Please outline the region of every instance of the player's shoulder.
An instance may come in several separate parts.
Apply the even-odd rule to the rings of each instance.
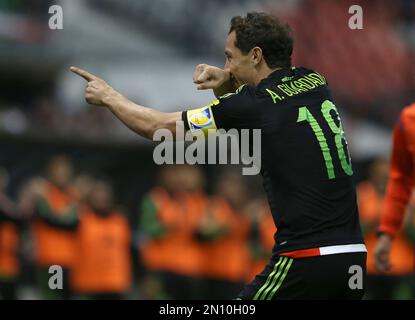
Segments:
[[[411,104],[404,107],[401,111],[400,115],[401,119],[415,119],[415,102]]]
[[[246,84],[244,84],[239,87],[233,92],[228,93],[223,95],[219,97],[218,98],[219,101],[227,99],[236,99],[251,98],[253,97],[256,89]]]
[[[312,69],[302,66],[297,66],[299,67],[294,67],[295,71],[295,78],[297,78],[301,81],[306,80],[310,80],[314,82],[313,80],[317,80],[315,81],[320,82],[323,84],[328,85],[328,82],[324,74],[316,70]]]
[[[400,115],[395,125],[395,128],[399,128],[399,129],[404,131],[404,132],[412,134],[415,133],[415,103],[413,103],[401,109]]]
[[[243,84],[235,91],[221,96],[217,98],[216,103],[218,107],[222,106],[226,106],[228,107],[232,106],[240,108],[245,106],[245,107],[249,108],[256,104],[256,99],[255,88],[252,87],[246,84]]]

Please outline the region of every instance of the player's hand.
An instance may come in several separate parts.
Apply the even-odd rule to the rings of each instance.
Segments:
[[[110,86],[103,80],[96,76],[82,69],[75,67],[71,67],[70,70],[74,73],[80,76],[85,79],[88,83],[85,89],[85,100],[90,104],[97,105],[101,105],[101,106],[105,105],[105,99],[106,99],[115,93],[115,90]]]
[[[223,84],[231,79],[231,76],[229,71],[216,67],[205,64],[200,64],[196,66],[195,71],[193,77],[193,82],[197,85],[197,89],[199,90],[212,89],[216,89],[222,86]]]
[[[390,236],[386,234],[382,234],[378,239],[378,240],[376,244],[374,252],[375,260],[375,265],[378,270],[382,272],[386,272],[387,271],[391,268],[390,259],[390,253],[392,240]]]

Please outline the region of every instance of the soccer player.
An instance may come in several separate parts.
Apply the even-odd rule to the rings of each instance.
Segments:
[[[365,274],[366,250],[360,229],[352,167],[341,122],[325,78],[316,72],[302,67],[293,67],[290,62],[294,43],[288,26],[282,25],[277,18],[263,13],[250,13],[245,17],[232,18],[225,49],[226,63],[223,69],[201,64],[196,67],[194,79],[198,89],[212,89],[218,99],[203,108],[181,112],[165,113],[135,104],[110,87],[105,81],[81,69],[72,67],[72,71],[88,81],[85,94],[87,102],[107,107],[124,123],[138,134],[151,139],[156,129],[165,128],[175,132],[176,121],[183,120],[185,128],[196,133],[210,129],[262,129],[261,165],[264,184],[273,216],[278,228],[271,260],[265,269],[239,293],[238,299],[360,299],[364,293],[363,285]]]
[[[403,224],[404,216],[406,208],[410,201],[414,186],[414,175],[415,171],[414,167],[415,155],[414,150],[415,124],[413,120],[415,115],[415,103],[403,109],[393,131],[393,143],[391,162],[385,200],[384,209],[380,220],[380,224],[378,232],[378,240],[375,249],[375,264],[378,269],[383,272],[387,271],[391,268],[390,259],[392,240],[397,234]]]

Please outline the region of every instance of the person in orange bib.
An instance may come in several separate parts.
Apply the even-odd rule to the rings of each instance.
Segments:
[[[144,283],[157,283],[158,292],[146,297],[153,298],[191,299],[196,297],[196,283],[195,279],[201,275],[201,254],[197,241],[193,236],[198,222],[207,202],[206,196],[200,187],[203,183],[203,176],[197,168],[192,168],[186,165],[164,166],[159,175],[159,183],[143,199],[140,212],[139,235],[139,240],[140,259],[145,271]],[[142,290],[146,290],[145,285]]]
[[[60,155],[52,158],[48,164],[47,169],[47,178],[42,195],[38,197],[36,208],[36,213],[33,225],[33,234],[35,245],[35,261],[38,271],[38,285],[42,292],[44,298],[51,299],[69,299],[71,295],[69,284],[69,274],[76,258],[75,237],[75,231],[79,222],[78,217],[78,196],[75,190],[72,186],[73,170],[72,164],[68,157]],[[61,267],[63,271],[63,286],[62,290],[52,290],[49,286],[49,268],[53,265],[57,265]]]
[[[120,299],[125,298],[132,284],[132,262],[130,253],[131,245],[131,232],[128,220],[114,205],[112,187],[106,181],[95,181],[88,199],[87,205],[81,209],[80,221],[76,237],[76,245],[77,254],[71,277],[71,286],[77,297],[92,299]]]
[[[239,174],[229,170],[222,173],[218,178],[214,186],[215,193],[205,209],[204,214],[201,218],[196,234],[199,244],[202,261],[201,267],[204,280],[202,287],[202,298],[219,299],[230,299],[237,295],[243,286],[246,276],[249,271],[249,265],[250,259],[248,241],[250,229],[250,223],[249,218],[245,215],[244,210],[248,197],[248,192],[246,188],[246,183]]]

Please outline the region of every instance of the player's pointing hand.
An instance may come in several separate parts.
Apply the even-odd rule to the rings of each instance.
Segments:
[[[88,83],[85,89],[85,97],[86,101],[90,104],[97,105],[106,105],[105,101],[112,95],[117,92],[103,80],[96,76],[84,70],[77,67],[70,67],[70,70],[74,73],[80,76],[85,79]]]
[[[87,81],[91,81],[99,78],[86,71],[80,68],[72,66],[71,68],[70,66],[70,70],[74,73],[82,77]]]

